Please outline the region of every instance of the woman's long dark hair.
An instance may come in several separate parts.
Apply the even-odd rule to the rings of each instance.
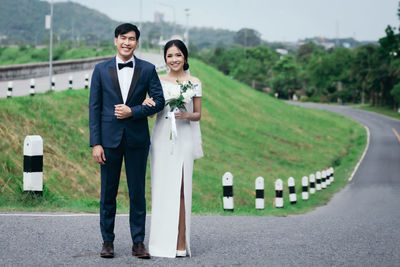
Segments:
[[[182,41],[177,39],[174,39],[167,42],[164,48],[164,59],[166,62],[166,55],[167,51],[170,47],[175,46],[183,53],[184,57],[184,61],[183,70],[185,70],[185,71],[189,69],[188,58],[188,51],[186,46]]]

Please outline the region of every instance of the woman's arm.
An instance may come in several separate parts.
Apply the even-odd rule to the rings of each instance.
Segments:
[[[199,121],[201,118],[201,97],[193,97],[193,113],[187,112],[180,112],[175,114],[175,118],[178,119],[187,119],[191,121]]]

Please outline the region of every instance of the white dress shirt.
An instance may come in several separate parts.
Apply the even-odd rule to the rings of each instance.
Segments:
[[[132,55],[132,58],[127,61],[124,61],[118,57],[118,54],[116,57],[116,64],[117,74],[123,100],[123,103],[127,103],[126,102],[129,91],[132,79],[134,73],[135,63],[134,57]],[[118,63],[126,63],[130,61],[134,62],[133,63],[133,68],[127,67],[122,68],[124,69],[119,70],[118,65]]]

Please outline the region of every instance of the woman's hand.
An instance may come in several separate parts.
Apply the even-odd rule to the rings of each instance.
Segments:
[[[153,100],[153,98],[147,98],[143,101],[142,105],[152,107],[156,105],[156,104]]]
[[[178,119],[189,119],[190,121],[190,116],[191,114],[187,112],[183,112],[181,111],[177,113],[175,113],[175,118]]]

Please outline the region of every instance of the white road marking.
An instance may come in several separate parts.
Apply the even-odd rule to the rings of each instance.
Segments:
[[[370,132],[368,127],[366,126],[363,127],[366,129],[367,133],[367,143],[364,151],[359,161],[355,167],[352,174],[351,175],[348,180],[351,181],[352,181],[353,178],[355,174],[359,167],[359,166],[363,160],[369,147],[370,141]]]

